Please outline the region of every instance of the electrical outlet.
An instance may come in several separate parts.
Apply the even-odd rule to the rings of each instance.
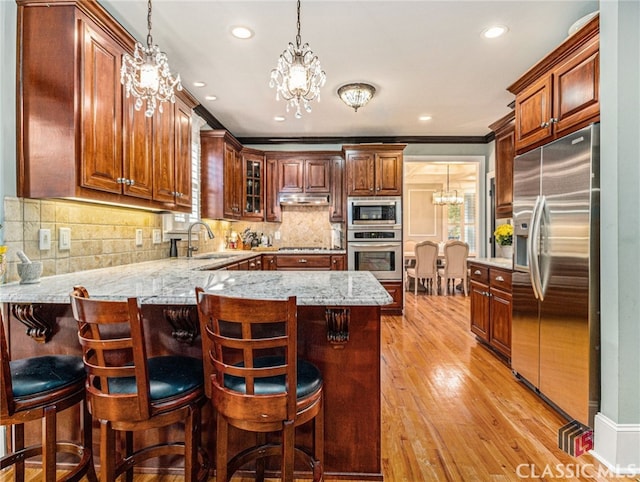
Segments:
[[[281,238],[281,236],[280,231],[275,231],[274,235],[275,239],[276,240],[280,240]]]
[[[71,246],[71,228],[62,228],[62,226],[59,230],[59,250],[70,250]]]
[[[41,251],[44,250],[50,250],[51,248],[51,230],[49,229],[40,229],[39,232],[39,248]]]
[[[153,244],[160,244],[162,241],[162,237],[161,230],[159,229],[153,229]]]
[[[143,230],[141,229],[136,229],[135,236],[135,242],[136,246],[142,246],[143,244]]]

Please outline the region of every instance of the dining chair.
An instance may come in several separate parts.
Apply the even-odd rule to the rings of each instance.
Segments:
[[[100,423],[100,466],[101,482],[111,482],[125,472],[128,480],[133,480],[133,467],[148,459],[163,456],[179,455],[184,457],[184,479],[191,482],[207,480],[209,468],[208,460],[200,445],[201,428],[200,421],[201,407],[205,404],[203,367],[200,359],[178,355],[148,357],[143,319],[138,299],[133,298],[123,301],[110,301],[91,299],[85,287],[75,287],[71,295],[71,304],[74,317],[78,324],[78,336],[84,353],[83,360],[87,371],[86,380],[87,399],[91,413]],[[164,440],[152,446],[134,446],[134,432],[141,433],[179,423],[184,424],[184,441],[179,442]],[[116,433],[123,434],[123,450],[116,442]]]
[[[469,249],[469,245],[464,242],[455,240],[447,242],[444,248],[444,267],[438,270],[438,284],[442,286],[443,294],[447,295],[450,282],[452,282],[454,293],[456,284],[455,280],[460,278],[465,296],[468,296],[468,274],[467,261]]]
[[[13,466],[14,481],[21,482],[25,481],[25,460],[37,456],[41,456],[42,475],[40,480],[51,482],[56,481],[57,453],[73,454],[77,460],[68,469],[60,479],[66,481],[79,481],[84,475],[92,482],[97,482],[93,461],[91,417],[87,409],[85,398],[85,371],[81,356],[65,355],[46,355],[14,360],[10,360],[2,312],[0,313],[0,425],[12,428],[12,451],[0,457],[0,470]],[[77,427],[81,433],[81,442],[57,441],[57,413],[81,405]],[[25,423],[41,419],[41,443],[25,447]]]
[[[294,481],[294,455],[302,457],[315,482],[321,481],[323,476],[324,426],[323,385],[321,373],[311,362],[297,359],[297,309],[295,296],[282,300],[265,300],[227,297],[205,292],[200,287],[196,289],[206,379],[206,392],[211,401],[217,417],[216,452],[216,482],[227,482],[237,470],[254,461],[257,480],[264,480],[265,457],[280,456],[281,480],[288,482]],[[229,460],[228,453],[228,440],[229,426],[257,433],[257,444],[238,453]],[[310,450],[295,445],[295,427],[313,421],[313,446]],[[280,431],[281,439],[268,440],[266,433]]]
[[[416,262],[415,267],[407,268],[406,273],[408,279],[413,277],[414,281],[414,293],[417,297],[418,286],[420,279],[426,290],[432,292],[434,284],[437,280],[438,275],[437,266],[438,250],[439,248],[437,243],[430,241],[424,241],[417,244],[414,249]]]

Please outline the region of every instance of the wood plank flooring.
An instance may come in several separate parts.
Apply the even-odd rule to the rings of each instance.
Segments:
[[[621,480],[640,480],[636,477],[606,477],[597,473],[604,468],[589,454],[574,458],[557,448],[557,430],[567,422],[514,377],[506,364],[477,342],[468,327],[469,298],[458,294],[454,296],[432,296],[420,293],[407,292],[404,316],[383,316],[382,339],[382,460],[384,477],[386,482],[451,481],[515,481],[524,479],[598,481]],[[135,476],[135,482],[176,482],[184,480],[179,476],[141,475]],[[40,480],[38,471],[30,471],[30,481]],[[0,482],[11,480],[8,474],[0,474]],[[236,478],[233,482],[244,482],[251,479]]]

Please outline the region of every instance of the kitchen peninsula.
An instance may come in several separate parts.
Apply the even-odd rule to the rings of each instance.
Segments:
[[[325,473],[327,477],[381,480],[380,307],[391,302],[391,297],[370,272],[336,271],[301,272],[297,271],[235,271],[220,269],[232,262],[255,256],[251,251],[222,257],[174,258],[46,277],[37,284],[25,285],[12,283],[0,286],[0,303],[9,321],[9,344],[12,357],[19,358],[54,353],[80,353],[75,324],[70,311],[69,294],[74,285],[85,286],[92,297],[104,300],[137,297],[142,305],[150,356],[174,352],[201,357],[194,288],[199,285],[209,292],[250,298],[282,299],[295,294],[298,306],[298,350],[300,355],[316,364],[322,372],[325,383]],[[210,452],[215,438],[210,412],[206,412],[202,440]],[[303,427],[298,436],[303,444],[308,443],[309,432]],[[159,472],[171,472],[171,465],[156,467]],[[100,441],[96,430],[93,442]]]

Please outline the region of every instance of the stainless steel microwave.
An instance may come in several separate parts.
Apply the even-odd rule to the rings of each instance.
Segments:
[[[347,202],[348,212],[348,227],[379,226],[402,225],[402,199],[398,196],[372,196],[370,197],[349,197]]]

